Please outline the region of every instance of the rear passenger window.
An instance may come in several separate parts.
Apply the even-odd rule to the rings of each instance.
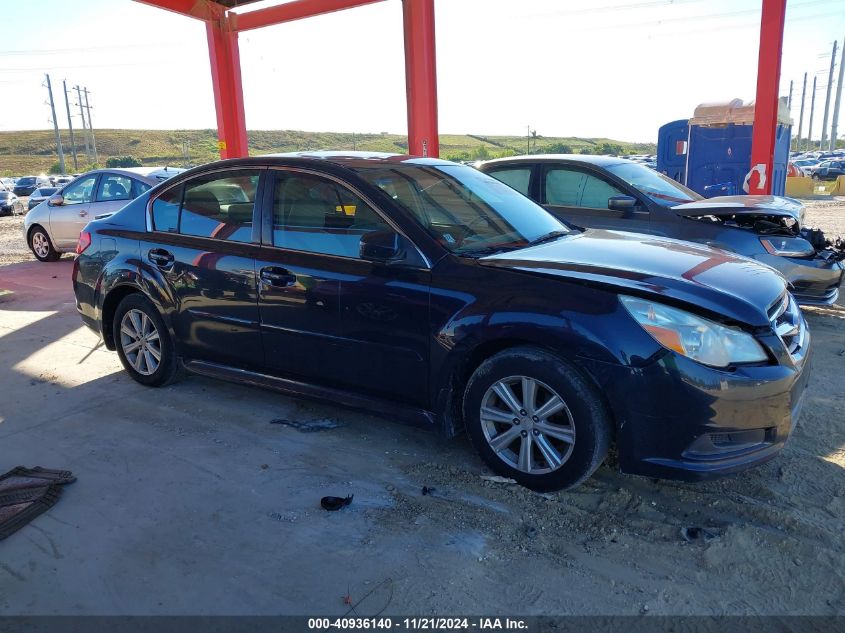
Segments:
[[[236,172],[225,172],[196,179],[185,184],[185,189],[180,217],[179,232],[182,234],[241,242],[251,242],[253,212],[260,173],[255,170],[240,170]]]
[[[573,207],[578,206],[578,202],[583,185],[587,175],[581,172],[563,169],[552,169],[547,172],[546,177],[545,195],[546,203],[550,205],[567,206]]]
[[[531,172],[530,168],[512,168],[508,169],[500,169],[490,172],[489,175],[503,182],[524,195],[529,196],[529,185]]]
[[[355,258],[359,256],[360,239],[363,234],[370,231],[390,229],[389,225],[368,205],[354,193],[330,180],[306,174],[295,173],[285,174],[279,173],[276,178],[274,197],[274,215],[273,242],[274,246],[296,250]]]
[[[107,173],[101,177],[97,195],[97,201],[102,202],[128,200],[132,199],[132,180],[125,176]]]
[[[154,200],[152,208],[154,230],[176,232],[187,235],[239,242],[250,242],[252,238],[253,213],[260,172],[256,170],[232,170],[198,177],[166,192]]]

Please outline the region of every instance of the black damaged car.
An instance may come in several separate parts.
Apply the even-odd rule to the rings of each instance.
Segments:
[[[538,491],[574,486],[594,472],[615,444],[621,471],[654,476],[693,479],[738,471],[773,458],[785,444],[799,411],[811,356],[810,332],[782,277],[767,266],[728,252],[674,240],[612,231],[571,229],[510,187],[470,167],[439,160],[392,155],[319,153],[222,161],[188,171],[152,189],[110,217],[92,222],[81,232],[72,278],[82,321],[99,333],[133,379],[152,388],[172,381],[182,370],[320,399],[434,427],[448,436],[465,431],[491,469]]]
[[[804,208],[798,200],[774,196],[726,196],[706,199],[671,179],[641,164],[616,157],[572,155],[531,155],[489,161],[480,166],[481,170],[505,182],[542,205],[560,219],[583,227],[612,229],[656,235],[700,243],[732,251],[769,265],[782,273],[791,284],[791,290],[801,305],[832,304],[838,297],[844,273],[845,245],[841,240],[826,238],[822,232],[804,227]]]

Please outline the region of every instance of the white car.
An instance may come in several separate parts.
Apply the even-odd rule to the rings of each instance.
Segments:
[[[52,196],[29,211],[24,221],[24,235],[30,248],[37,259],[45,262],[58,260],[62,253],[74,251],[81,231],[90,220],[112,214],[140,195],[159,183],[185,170],[168,167],[144,167],[94,170],[81,175]]]

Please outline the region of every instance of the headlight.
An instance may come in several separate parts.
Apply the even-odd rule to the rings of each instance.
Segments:
[[[768,253],[779,256],[796,257],[805,257],[815,255],[815,250],[809,242],[801,238],[767,237],[765,238],[760,238],[761,243]]]
[[[737,363],[761,362],[767,360],[767,354],[753,336],[739,329],[728,327],[681,310],[658,303],[630,296],[619,296],[622,304],[636,321],[662,346],[705,365],[722,368]]]

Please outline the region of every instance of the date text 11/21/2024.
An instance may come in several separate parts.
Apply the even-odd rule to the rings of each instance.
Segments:
[[[308,618],[308,630],[364,630],[368,629],[385,630],[528,630],[528,623],[523,619],[516,618],[482,617],[476,618],[454,617],[418,617],[397,619],[377,617],[365,618],[359,617],[345,618]]]

